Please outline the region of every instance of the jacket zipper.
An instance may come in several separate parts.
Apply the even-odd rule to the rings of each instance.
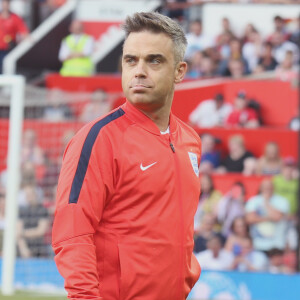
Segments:
[[[175,148],[171,141],[171,138],[170,140],[170,146],[173,152],[174,154],[175,152]]]
[[[170,147],[174,155],[173,158],[174,158],[175,168],[176,181],[179,191],[178,190],[179,198],[179,204],[180,224],[181,222],[180,231],[180,248],[179,269],[179,276],[178,281],[179,279],[180,284],[178,284],[178,290],[177,294],[178,296],[178,300],[183,298],[183,291],[181,287],[184,286],[184,282],[181,282],[184,280],[183,267],[183,247],[184,235],[184,231],[183,224],[184,226],[183,217],[183,210],[182,195],[182,191],[180,183],[180,178],[179,176],[180,172],[178,164],[178,158],[176,153],[175,152],[175,148],[171,140],[171,135],[169,135],[169,141]]]

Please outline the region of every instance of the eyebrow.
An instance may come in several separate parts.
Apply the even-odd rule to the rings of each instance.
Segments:
[[[151,54],[149,55],[145,58],[149,60],[156,59],[161,59],[159,60],[164,61],[166,60],[165,56],[164,56],[160,54]]]
[[[123,59],[134,59],[137,57],[134,55],[133,55],[128,54],[124,55]]]
[[[161,54],[150,54],[146,56],[146,60],[160,59],[162,61],[166,61],[166,57]],[[137,56],[129,54],[125,54],[123,58],[124,60],[129,59],[136,59],[137,57]]]

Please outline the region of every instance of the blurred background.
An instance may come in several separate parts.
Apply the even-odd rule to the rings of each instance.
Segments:
[[[185,59],[188,63],[188,72],[184,81],[176,86],[172,112],[193,127],[202,138],[202,158],[200,168],[201,193],[195,218],[194,251],[203,271],[200,279],[191,293],[189,299],[216,300],[299,300],[300,270],[299,233],[299,120],[300,12],[300,0],[237,0],[233,1],[173,0],[0,0],[0,250],[4,245],[4,231],[12,228],[16,235],[11,256],[0,251],[2,289],[6,295],[16,292],[10,299],[66,299],[62,279],[55,267],[51,245],[51,230],[55,207],[56,188],[64,149],[74,134],[85,124],[121,105],[125,100],[122,93],[120,60],[124,35],[120,26],[127,15],[139,11],[159,11],[177,21],[185,30],[188,42]],[[25,77],[24,106],[20,100],[20,114],[13,117],[12,104],[15,85],[11,83],[15,74]],[[9,148],[9,130],[19,117],[22,122],[22,135],[18,149]],[[8,188],[12,185],[16,190],[14,204],[17,220],[16,227],[5,214],[8,203]],[[19,154],[18,178],[9,177],[8,160],[11,150]],[[13,274],[13,289],[8,294],[3,285]],[[11,273],[6,274],[3,258],[13,262]]]

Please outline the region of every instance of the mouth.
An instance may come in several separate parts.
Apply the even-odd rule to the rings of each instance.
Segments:
[[[134,85],[130,85],[129,87],[132,91],[137,92],[145,91],[146,90],[151,88],[152,87],[144,84],[132,84]]]

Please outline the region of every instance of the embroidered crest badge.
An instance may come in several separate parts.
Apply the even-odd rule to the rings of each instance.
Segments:
[[[196,154],[192,152],[188,152],[191,163],[194,171],[197,177],[198,176],[199,178],[199,169],[198,165],[197,156]]]

